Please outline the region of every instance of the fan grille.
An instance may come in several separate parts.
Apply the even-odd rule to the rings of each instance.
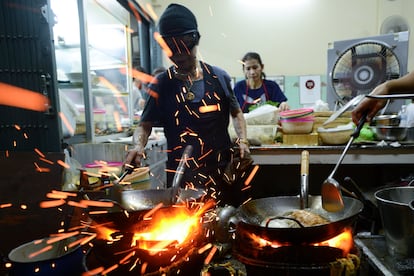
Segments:
[[[377,42],[366,42],[366,41],[354,45],[345,50],[338,58],[332,70],[331,77],[333,89],[341,101],[345,103],[354,97],[361,94],[367,94],[372,91],[375,87],[386,80],[400,78],[400,63],[397,57],[391,48],[384,44]]]

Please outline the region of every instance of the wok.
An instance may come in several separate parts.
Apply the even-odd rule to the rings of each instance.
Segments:
[[[281,197],[271,197],[252,200],[240,206],[236,211],[235,216],[230,219],[230,224],[235,225],[236,231],[236,236],[239,231],[247,231],[255,234],[267,240],[272,241],[288,242],[293,244],[310,243],[323,241],[334,237],[342,232],[351,225],[363,208],[362,202],[356,199],[348,197],[344,197],[344,209],[338,212],[328,212],[322,208],[321,196],[309,196],[309,206],[306,210],[319,215],[329,220],[330,223],[308,227],[294,228],[287,228],[266,226],[267,219],[283,216],[288,212],[300,209],[300,198],[293,196],[283,196]]]
[[[172,188],[165,189],[158,189],[136,190],[125,190],[120,193],[121,194],[114,196],[123,208],[129,211],[146,210],[152,209],[161,203],[165,206],[169,206],[178,203],[178,204],[185,203],[191,201],[197,201],[201,199],[206,193],[203,189],[194,190],[190,189],[179,189],[177,195],[175,195],[176,191]]]
[[[172,205],[177,204],[185,205],[189,202],[201,201],[207,193],[203,190],[179,189],[178,194],[178,198],[175,203],[172,196],[174,192],[172,188],[168,188],[166,189],[129,190],[125,190],[99,198],[91,198],[95,200],[113,202],[114,206],[110,208],[104,208],[100,207],[92,208],[89,210],[100,211],[105,210],[107,213],[89,213],[89,217],[98,223],[104,223],[114,227],[120,230],[126,230],[133,226],[142,219],[145,214],[162,203],[162,209],[171,208],[176,208]]]

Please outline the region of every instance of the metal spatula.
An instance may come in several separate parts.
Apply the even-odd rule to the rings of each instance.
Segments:
[[[366,115],[361,117],[361,118],[357,126],[354,131],[351,135],[350,139],[344,149],[336,165],[331,173],[325,181],[323,182],[321,191],[322,201],[322,206],[326,211],[331,212],[336,212],[341,211],[344,207],[340,184],[334,179],[334,175],[339,166],[348,150],[354,139],[358,137],[363,126],[366,121]]]

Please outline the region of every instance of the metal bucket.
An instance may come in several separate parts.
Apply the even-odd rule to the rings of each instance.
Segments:
[[[377,201],[379,209],[384,230],[387,248],[390,254],[395,256],[414,257],[414,211],[410,208],[410,203],[414,198],[414,187],[406,186],[404,187],[394,187],[382,189],[375,193],[375,197]]]
[[[71,238],[64,240],[55,242],[49,244],[50,238],[46,238],[41,240],[37,240],[21,245],[10,251],[8,258],[12,264],[9,275],[11,276],[30,275],[42,276],[51,275],[65,275],[69,276],[76,275],[81,275],[84,270],[82,265],[84,256],[82,249],[79,245],[69,248],[69,244],[75,240]]]

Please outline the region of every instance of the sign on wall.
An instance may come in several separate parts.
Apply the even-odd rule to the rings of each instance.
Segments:
[[[313,104],[317,101],[321,99],[321,80],[319,75],[314,75],[316,76],[300,76],[300,103],[303,104]]]

